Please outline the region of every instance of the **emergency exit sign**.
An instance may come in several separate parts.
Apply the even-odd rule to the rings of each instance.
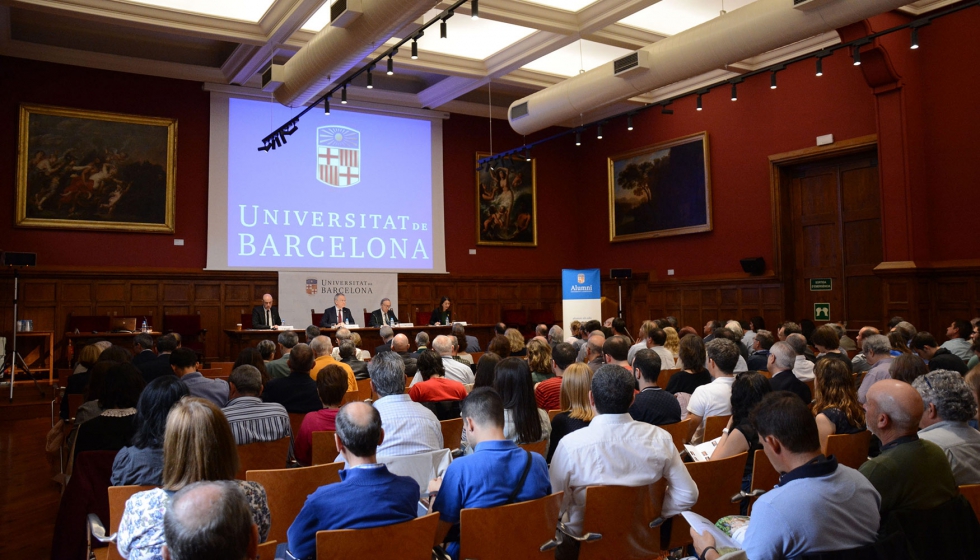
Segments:
[[[832,278],[810,278],[810,291],[832,291]]]
[[[830,303],[814,303],[814,321],[830,321]]]

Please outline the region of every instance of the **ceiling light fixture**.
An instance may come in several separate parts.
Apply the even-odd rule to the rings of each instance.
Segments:
[[[777,76],[776,78],[777,71],[773,70],[771,74],[771,80],[770,89],[777,89]]]
[[[627,128],[628,132],[633,130],[633,125],[632,114],[628,115],[627,116]]]
[[[373,65],[372,65],[368,67],[367,72],[367,83],[366,88],[369,89],[373,89],[373,85],[372,72]]]
[[[478,0],[471,0],[471,15],[472,19],[479,19],[479,11]]]
[[[600,140],[603,138],[602,129],[602,124],[599,124],[597,127],[597,139],[601,139]]]
[[[696,109],[698,111],[702,111],[702,95],[700,92],[697,96],[697,100]]]
[[[580,131],[576,131],[575,136],[575,145],[577,146],[581,146],[581,133]]]
[[[737,85],[736,83],[732,83],[731,92],[731,101],[737,101]]]
[[[345,83],[342,88],[341,103],[342,104],[347,104],[347,84]]]
[[[910,49],[914,50],[919,48],[918,35],[918,31],[917,27],[912,27],[911,32],[911,40]]]
[[[391,55],[388,57],[387,64],[387,69],[386,74],[389,75],[393,75],[393,59]]]
[[[816,59],[816,76],[818,77],[823,76],[822,61],[823,57],[818,56]]]
[[[668,106],[673,102],[667,102],[663,104],[662,103],[662,108],[661,113],[667,115],[671,115],[675,112],[671,109],[668,109]]]
[[[853,46],[853,66],[860,66],[861,64],[860,53],[860,49],[861,45],[860,44]]]
[[[530,148],[526,147],[525,148],[525,160],[529,162],[531,161],[531,155]]]
[[[330,114],[329,94],[328,96],[324,98],[324,114],[328,116],[330,115]]]

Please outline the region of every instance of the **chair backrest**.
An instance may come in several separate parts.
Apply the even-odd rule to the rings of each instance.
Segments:
[[[721,436],[725,427],[727,427],[732,415],[727,415],[723,416],[710,416],[706,418],[703,440],[705,442],[712,440]]]
[[[482,560],[497,560],[547,558],[554,558],[554,551],[549,548],[542,552],[541,547],[554,540],[563,494],[559,492],[535,500],[489,508],[465,508],[460,513],[460,558],[478,558]]]
[[[668,383],[671,377],[676,374],[683,370],[679,368],[674,368],[672,369],[661,369],[657,381],[658,386],[662,389],[666,389]]]
[[[727,515],[736,515],[740,513],[740,506],[738,502],[732,503],[731,498],[740,492],[742,479],[748,454],[744,452],[727,458],[713,461],[686,463],[687,468],[699,491],[698,500],[690,510],[711,520],[716,520]],[[680,516],[675,516],[672,523],[670,549],[691,542],[690,527]]]
[[[252,317],[252,313],[240,313],[240,322],[242,325],[242,329],[253,329]]]
[[[207,369],[202,369],[198,370],[204,377],[208,378],[212,378],[212,379],[224,376],[222,370],[218,368],[211,368]]]
[[[974,485],[963,485],[959,486],[959,491],[967,500],[970,504],[979,522],[980,520],[980,484],[976,484]]]
[[[525,309],[506,309],[502,311],[502,322],[505,323],[508,328],[517,328],[519,329],[523,327],[527,324],[527,315]]]
[[[580,543],[579,560],[622,558],[650,558],[659,556],[661,549],[661,530],[659,526],[651,528],[649,524],[660,517],[666,489],[666,480],[662,479],[654,483],[638,487],[614,486],[591,486],[586,489],[586,503],[582,527],[584,533],[600,534],[602,539]]]
[[[692,419],[688,418],[677,423],[658,426],[662,429],[668,432],[671,436],[674,444],[678,451],[682,453],[685,449],[684,444],[689,433],[691,420]]]
[[[856,469],[860,467],[868,458],[869,447],[872,435],[870,431],[866,430],[853,434],[835,434],[828,437],[824,454],[828,456],[834,455],[838,463]]]
[[[363,310],[363,315],[364,321],[362,325],[366,327],[370,325],[371,323],[372,317],[372,313],[368,312],[366,308],[362,308]]]
[[[750,486],[750,491],[760,490],[769,491],[773,489],[779,480],[779,474],[768,459],[763,450],[756,450],[754,455],[753,468]]]
[[[267,540],[266,542],[258,545],[257,550],[257,560],[275,560],[275,553],[278,541],[274,540]]]
[[[432,412],[440,421],[460,418],[461,412],[462,401],[458,400],[445,400],[443,401],[431,401],[419,403]],[[411,382],[408,380],[406,386]]]
[[[358,401],[363,400],[360,396],[360,391],[346,391],[341,401],[341,406],[342,406],[350,402]]]
[[[127,485],[129,486],[114,486],[108,488],[109,512],[109,524],[107,528],[109,535],[113,534],[118,530],[125,507],[126,501],[136,493],[150,490],[157,487],[153,486]],[[109,545],[108,549],[107,560],[123,560],[114,542]]]
[[[306,414],[304,413],[288,413],[292,435],[295,438],[299,432],[304,418]]]
[[[244,481],[248,470],[268,470],[285,468],[287,462],[291,438],[287,437],[268,442],[258,442],[237,446],[240,465],[236,478]]]
[[[389,558],[395,556],[401,560],[431,560],[439,513],[435,512],[403,523],[366,529],[322,531],[318,531],[316,535],[317,560],[323,560],[341,558]],[[397,550],[397,554],[392,553]]]
[[[549,410],[548,413],[550,422],[551,421],[553,421],[556,416],[562,412],[564,412],[561,410]]]
[[[334,438],[335,431],[316,431],[312,433],[312,461],[313,465],[319,465],[332,463],[337,458],[338,452]]]
[[[68,401],[68,405],[69,409],[68,414],[69,418],[75,418],[77,411],[84,402],[84,394],[77,394],[73,393],[67,395]]]
[[[463,422],[462,418],[456,418],[454,419],[444,420],[440,421],[440,425],[444,441],[444,447],[452,451],[459,448],[461,441]]]
[[[371,383],[369,378],[357,380],[358,391],[361,400],[367,400],[371,398],[372,394],[372,390]]]
[[[69,314],[66,324],[66,332],[73,332],[77,329],[80,333],[95,332],[105,332],[109,331],[110,319],[108,315],[77,315]]]
[[[332,463],[309,467],[266,470],[251,470],[246,473],[246,480],[256,482],[262,485],[266,492],[271,522],[268,538],[283,542],[287,542],[287,530],[297,516],[309,495],[319,488],[328,484],[340,482],[339,472],[343,467],[343,463]]]
[[[234,368],[234,362],[210,362],[209,367],[213,369],[217,369],[222,371],[221,376],[230,376]]]
[[[483,356],[484,352],[474,352],[470,354],[473,360],[473,364],[478,364],[480,358]]]
[[[535,452],[545,457],[547,456],[549,441],[545,439],[543,439],[537,442],[517,444],[518,446],[530,452]]]
[[[163,332],[167,333],[176,332],[185,337],[192,337],[198,335],[202,329],[201,324],[201,317],[199,313],[198,314],[180,315],[169,315],[165,314],[163,317]],[[142,321],[142,316],[138,316],[138,320]]]
[[[441,477],[452,460],[452,455],[450,450],[444,448],[435,451],[403,456],[377,456],[378,462],[385,464],[391,473],[403,476],[408,476],[414,479],[419,485],[420,490],[419,495],[426,494],[429,481],[437,477]]]
[[[431,318],[431,312],[416,311],[415,318],[415,325],[419,326],[428,325]]]
[[[316,312],[315,309],[311,309],[311,325],[320,325],[322,318],[324,314]]]

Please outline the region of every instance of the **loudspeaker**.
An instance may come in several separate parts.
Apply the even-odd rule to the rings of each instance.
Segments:
[[[630,279],[632,276],[632,270],[627,268],[615,268],[610,270],[610,279]]]
[[[740,262],[743,271],[752,275],[759,275],[765,273],[765,262],[763,257],[758,257],[754,258],[749,258],[741,259]]]
[[[4,252],[2,255],[2,264],[5,266],[36,266],[36,253],[28,253]]]

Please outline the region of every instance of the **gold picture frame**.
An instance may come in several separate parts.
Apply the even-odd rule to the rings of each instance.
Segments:
[[[174,233],[175,195],[175,164],[177,119],[150,117],[29,104],[21,104],[20,109],[15,224],[20,227],[170,233]]]
[[[654,145],[645,147],[608,158],[610,242],[617,242],[707,232],[713,229],[708,135],[705,131]]]
[[[475,157],[476,177],[476,245],[518,247],[537,247],[536,162],[532,157],[530,161],[523,157],[512,156],[500,159],[493,169],[480,167],[478,163],[481,158],[488,157],[489,153],[478,152]]]

